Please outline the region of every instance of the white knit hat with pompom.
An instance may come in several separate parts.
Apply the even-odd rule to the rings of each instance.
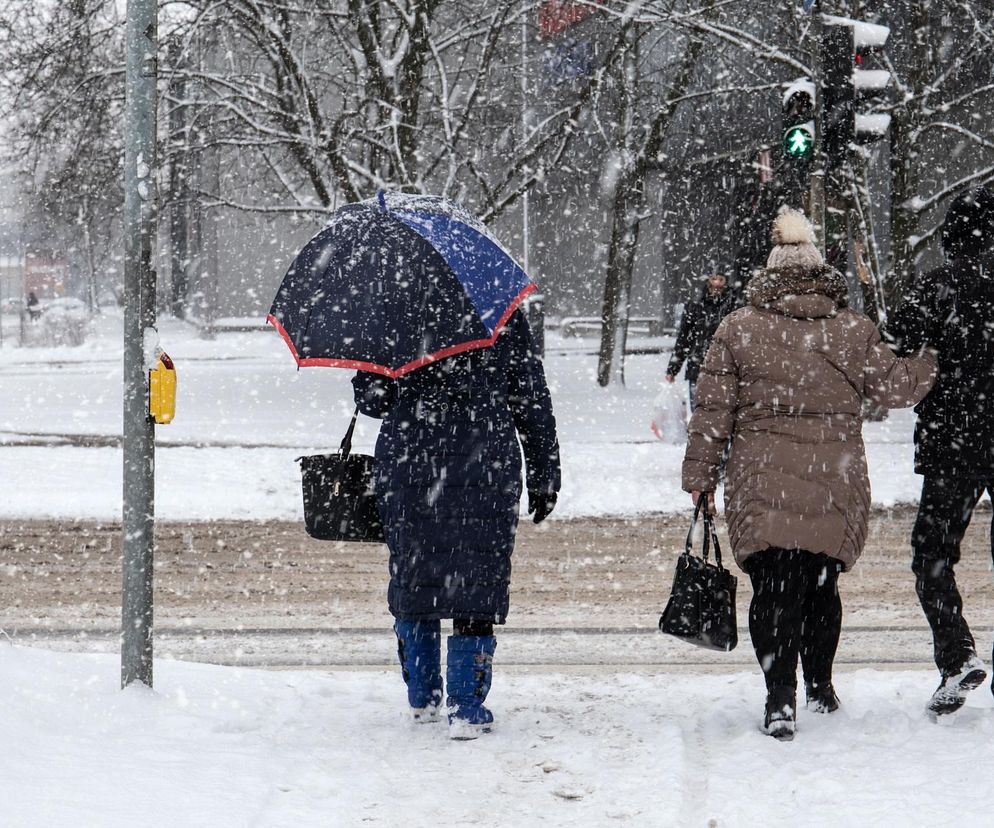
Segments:
[[[800,212],[794,209],[788,208],[782,211],[775,220],[772,231],[772,240],[774,245],[768,257],[767,268],[813,270],[824,266],[823,257],[815,245],[814,229],[808,219]]]

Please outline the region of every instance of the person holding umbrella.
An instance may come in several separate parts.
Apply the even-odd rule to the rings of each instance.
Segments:
[[[380,193],[377,199],[341,208],[332,222],[300,253],[284,280],[270,316],[300,363],[359,368],[353,380],[356,404],[363,413],[383,420],[375,448],[374,488],[390,554],[388,604],[395,621],[399,660],[415,722],[439,721],[444,688],[450,737],[469,740],[493,728],[493,714],[484,704],[490,689],[496,640],[493,627],[504,623],[508,614],[511,560],[518,518],[523,448],[529,513],[538,524],[554,510],[560,485],[559,445],[549,389],[526,320],[518,305],[536,287],[479,221],[449,201],[433,197]],[[441,667],[441,620],[453,619],[444,684]]]

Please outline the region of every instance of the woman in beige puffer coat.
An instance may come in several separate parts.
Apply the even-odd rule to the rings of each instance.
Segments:
[[[884,407],[907,407],[921,401],[934,381],[938,363],[930,351],[901,360],[885,345],[872,321],[848,308],[845,277],[825,264],[815,245],[811,225],[801,213],[787,209],[776,220],[767,268],[753,279],[748,288],[749,305],[727,317],[719,327],[701,369],[682,473],[683,488],[697,497],[716,491],[722,452],[731,438],[724,496],[729,533],[736,562],[750,575],[755,593],[750,609],[750,632],[768,690],[764,730],[778,738],[792,738],[795,725],[797,659],[800,653],[809,709],[830,713],[839,706],[832,682],[832,666],[841,628],[842,611],[836,581],[839,572],[849,570],[862,552],[871,498],[860,425],[864,398]]]

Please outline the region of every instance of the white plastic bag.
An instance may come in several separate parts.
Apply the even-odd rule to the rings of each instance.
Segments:
[[[673,444],[682,444],[686,441],[687,429],[687,401],[684,384],[665,382],[653,403],[653,411],[651,425],[651,430],[659,440]]]

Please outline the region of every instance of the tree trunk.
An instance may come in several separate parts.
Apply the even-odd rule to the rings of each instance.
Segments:
[[[630,174],[619,177],[612,203],[612,228],[602,313],[602,330],[597,380],[602,387],[614,380],[624,385],[624,354],[626,346],[633,266],[638,241],[640,214],[644,199],[644,189],[641,177]]]
[[[87,209],[81,219],[83,236],[87,267],[87,304],[91,314],[101,314],[97,295],[97,277],[92,236],[89,224],[89,210]]]
[[[922,92],[937,69],[937,56],[932,42],[936,35],[930,24],[930,2],[919,0],[906,13],[909,30],[914,33],[912,37],[912,53],[905,85],[909,93],[906,103],[895,108],[891,122],[891,249],[885,293],[888,305],[896,307],[914,280],[914,266],[917,255],[913,239],[920,234],[920,216],[913,206],[913,199],[919,195],[921,154],[915,139],[916,131],[922,122],[921,101]]]
[[[202,287],[202,319],[201,338],[208,339],[215,339],[215,325],[218,314],[220,266],[218,224],[220,207],[215,207],[211,209],[202,211],[201,262],[203,276]],[[220,155],[218,149],[214,148],[206,151],[203,166],[205,190],[211,193],[220,193]]]
[[[631,296],[632,269],[638,236],[638,217],[643,197],[643,176],[635,147],[635,123],[638,83],[638,32],[632,29],[625,37],[627,46],[622,54],[618,79],[620,95],[617,118],[619,130],[610,164],[616,164],[619,169],[605,171],[615,176],[611,204],[611,232],[602,315],[601,343],[597,379],[600,386],[607,386],[613,379],[624,385],[624,360]]]
[[[170,247],[171,303],[173,315],[179,319],[185,319],[188,300],[188,284],[187,269],[188,259],[187,214],[189,196],[186,163],[188,151],[186,136],[185,108],[175,102],[185,99],[186,84],[177,71],[176,76],[170,83],[170,94],[174,101],[169,115],[169,130],[174,149],[170,165],[170,199],[171,203],[169,231]],[[173,70],[177,70],[181,52],[179,44],[174,42],[169,49],[170,64]]]
[[[891,246],[885,291],[888,305],[895,308],[913,281],[914,254],[913,239],[918,233],[918,214],[911,208],[912,200],[918,191],[917,150],[910,144],[909,135],[912,131],[911,112],[901,108],[892,118],[891,129]]]

